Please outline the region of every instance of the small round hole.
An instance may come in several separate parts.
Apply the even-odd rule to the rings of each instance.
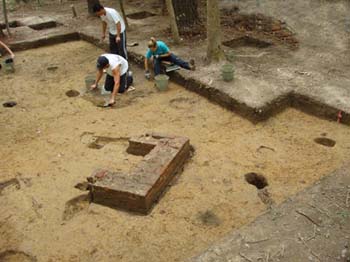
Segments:
[[[337,142],[333,140],[325,137],[318,137],[320,138],[315,138],[314,141],[315,142],[321,145],[328,147],[334,147],[336,143]]]
[[[267,179],[262,175],[255,173],[251,172],[253,173],[249,173],[245,174],[245,179],[249,184],[253,185],[258,189],[262,189],[269,185],[268,184]]]
[[[74,90],[70,90],[66,92],[66,95],[69,97],[76,97],[80,95],[80,93],[78,91]]]
[[[5,107],[9,107],[8,108],[16,106],[18,104],[14,101],[10,101],[3,103],[4,108]]]

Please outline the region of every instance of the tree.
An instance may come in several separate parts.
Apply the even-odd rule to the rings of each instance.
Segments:
[[[198,0],[185,0],[187,1],[179,0],[172,0],[172,2],[178,27],[179,27],[180,31],[185,31],[189,29],[195,24],[199,22],[199,17],[197,8],[198,6]]]
[[[176,20],[175,14],[172,2],[172,0],[166,0],[166,4],[170,19],[170,24],[173,37],[176,44],[179,44],[180,40],[180,38],[177,25]]]
[[[214,61],[219,61],[223,56],[223,52],[221,48],[221,36],[220,17],[220,13],[219,9],[218,0],[207,0],[207,58],[209,62]]]
[[[127,28],[129,27],[125,11],[124,7],[123,0],[119,0],[119,5],[123,18],[123,19],[125,23],[126,28]]]
[[[5,23],[8,34],[8,36],[11,36],[10,29],[9,30],[9,25],[7,13],[6,0],[1,1],[3,2],[3,11]]]
[[[88,6],[88,10],[89,14],[93,14],[94,13],[93,10],[93,6],[98,3],[99,3],[99,0],[87,0]]]

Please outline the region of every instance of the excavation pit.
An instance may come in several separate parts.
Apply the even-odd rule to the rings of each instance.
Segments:
[[[145,11],[142,11],[140,12],[129,14],[126,16],[131,19],[138,20],[145,19],[149,17],[155,16],[155,14]]]
[[[8,237],[12,242],[19,241],[23,247],[31,247],[31,251],[40,261],[49,259],[63,261],[82,255],[82,260],[90,260],[90,254],[84,255],[91,246],[91,239],[98,239],[93,259],[104,259],[103,254],[110,252],[114,258],[128,262],[135,261],[184,261],[200,252],[235,228],[240,228],[265,212],[267,208],[255,191],[259,191],[247,183],[242,175],[249,171],[264,174],[270,184],[269,193],[277,205],[323,178],[342,165],[350,153],[350,131],[347,126],[315,117],[292,108],[288,108],[267,121],[255,124],[231,111],[227,110],[170,81],[168,92],[160,94],[153,91],[153,82],[143,81],[143,71],[132,64],[131,68],[139,82],[135,82],[136,91],[116,97],[116,110],[98,108],[84,99],[86,95],[96,96],[85,92],[73,100],[66,96],[65,91],[85,86],[84,79],[96,62],[96,58],[105,51],[83,41],[76,41],[51,46],[16,52],[16,67],[21,68],[9,77],[1,78],[0,96],[3,100],[14,99],[21,102],[21,107],[11,110],[1,107],[0,114],[5,123],[0,130],[2,169],[11,171],[6,176],[14,175],[18,172],[31,175],[33,187],[13,190],[6,188],[0,197],[9,223],[0,229],[0,234]],[[85,197],[75,205],[65,205],[83,193],[73,186],[82,181],[95,170],[102,167],[117,173],[129,173],[154,147],[139,150],[138,156],[127,154],[128,137],[144,134],[149,130],[188,137],[197,151],[181,172],[176,183],[169,183],[161,197],[147,217],[87,201]],[[313,141],[323,131],[338,144],[328,151]],[[53,63],[51,54],[56,54],[54,63],[60,66],[55,73],[46,70]],[[104,147],[99,150],[89,149],[88,144],[94,141]],[[0,238],[0,247],[8,244],[8,238]],[[16,231],[11,225],[27,230]],[[7,177],[0,180],[7,181],[11,178]],[[45,240],[39,243],[35,239]],[[41,203],[44,208],[37,208]]]

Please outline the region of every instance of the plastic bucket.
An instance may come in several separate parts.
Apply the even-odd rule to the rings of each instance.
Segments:
[[[235,62],[235,51],[231,50],[227,52],[226,55],[226,59],[230,62],[232,63]]]
[[[223,65],[221,70],[223,79],[224,81],[229,82],[233,80],[233,74],[234,72],[233,65],[229,64],[225,64],[227,65]]]
[[[87,89],[91,89],[91,87],[95,82],[95,76],[94,76],[88,75],[90,76],[86,76],[85,79],[85,84]]]
[[[164,91],[168,89],[168,84],[169,76],[168,76],[164,74],[160,74],[160,75],[155,76],[155,84],[158,90],[160,91]]]
[[[4,61],[4,65],[5,71],[9,73],[13,73],[15,71],[14,66],[14,60],[11,58],[9,58]]]

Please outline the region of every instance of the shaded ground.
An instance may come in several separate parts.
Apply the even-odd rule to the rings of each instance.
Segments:
[[[279,204],[290,196],[311,185],[343,164],[350,151],[350,131],[348,127],[307,115],[293,109],[289,109],[265,122],[255,125],[231,112],[210,103],[201,97],[172,83],[168,92],[160,93],[155,90],[152,82],[145,82],[141,71],[134,67],[136,82],[136,91],[118,97],[116,108],[106,110],[96,106],[103,98],[85,92],[84,79],[87,74],[94,72],[95,60],[102,50],[83,42],[73,42],[17,53],[16,73],[11,75],[1,75],[2,88],[0,92],[0,102],[15,100],[18,104],[11,108],[0,107],[1,178],[0,213],[0,252],[31,258],[35,257],[39,261],[182,261],[197,254],[229,232],[254,220],[273,203]],[[148,131],[155,131],[189,137],[196,153],[183,172],[156,206],[149,216],[139,216],[88,203],[86,197],[73,186],[87,177],[98,167],[127,170],[139,161],[138,157],[131,156],[126,153],[127,137],[142,134]],[[256,172],[264,175],[268,182],[264,195],[257,194],[257,189],[245,181],[245,173]],[[313,142],[317,137],[326,137],[336,141],[335,147],[327,147]],[[68,90],[77,90],[82,95],[75,97],[67,97]],[[98,149],[90,145],[99,139],[104,142],[104,146]],[[11,249],[21,253],[12,254]],[[53,61],[51,54],[57,54]]]
[[[192,260],[204,262],[245,261],[334,261],[349,261],[350,257],[348,248],[350,236],[350,226],[349,222],[350,214],[349,206],[350,196],[350,181],[349,166],[347,165],[318,182],[308,190],[299,193],[288,201],[266,213],[251,224],[231,233],[197,258]]]

